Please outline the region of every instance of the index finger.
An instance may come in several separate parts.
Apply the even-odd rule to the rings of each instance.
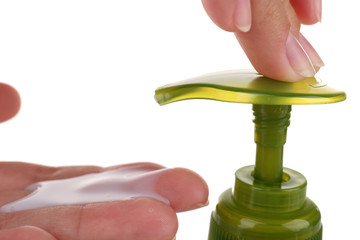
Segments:
[[[314,24],[321,21],[322,13],[322,0],[290,0],[290,2],[294,9],[296,13],[298,18],[302,24],[306,24],[309,25]]]

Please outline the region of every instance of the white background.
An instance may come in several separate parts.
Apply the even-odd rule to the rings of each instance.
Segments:
[[[181,102],[159,108],[153,99],[154,91],[158,86],[215,71],[251,67],[233,35],[217,28],[206,15],[200,0],[148,0],[126,1],[95,0],[27,1],[0,1],[0,81],[16,86],[22,97],[22,109],[15,119],[0,125],[0,158],[4,160],[25,161],[50,165],[94,164],[103,166],[140,161],[152,161],[171,167],[181,166],[192,169],[204,177],[210,188],[210,206],[196,211],[179,214],[180,226],[177,239],[206,239],[210,214],[215,207],[219,195],[225,190],[233,186],[235,169],[254,163],[253,127],[251,105],[233,104],[202,100]],[[304,27],[302,32],[319,52],[327,65],[317,75],[330,85],[347,92],[348,98],[344,103],[310,106],[294,106],[284,156],[285,166],[298,170],[308,178],[308,196],[317,203],[322,212],[325,240],[358,239],[359,193],[358,163],[360,159],[358,151],[359,126],[358,122],[359,100],[359,46],[360,38],[358,32],[360,2],[347,0],[341,1],[324,1],[322,23],[309,27]]]

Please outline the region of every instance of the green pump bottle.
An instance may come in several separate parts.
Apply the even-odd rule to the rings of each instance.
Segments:
[[[295,83],[280,82],[267,78],[252,71],[233,70],[209,74],[158,88],[155,93],[156,100],[161,105],[188,99],[209,99],[228,102],[249,103],[253,104],[255,131],[256,155],[255,165],[243,167],[236,171],[235,185],[233,189],[226,190],[220,197],[215,210],[211,216],[209,235],[208,240],[322,240],[322,226],[320,212],[318,208],[306,195],[307,182],[304,176],[296,171],[283,167],[283,147],[286,141],[287,128],[290,123],[291,104],[319,104],[339,102],[345,100],[346,96],[344,92],[333,89],[314,77]]]

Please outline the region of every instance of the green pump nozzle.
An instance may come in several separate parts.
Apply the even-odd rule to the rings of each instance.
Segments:
[[[228,102],[249,103],[253,104],[255,130],[256,156],[255,166],[247,166],[237,170],[234,190],[229,189],[221,195],[215,211],[211,215],[209,235],[209,240],[322,240],[322,226],[320,212],[316,205],[306,196],[306,180],[303,175],[293,170],[283,167],[283,147],[286,141],[286,134],[290,121],[291,104],[319,104],[339,102],[346,99],[345,93],[331,88],[314,77],[295,83],[287,83],[269,79],[253,71],[233,70],[210,74],[168,85],[158,88],[155,93],[156,100],[162,105],[182,100],[193,99],[209,99]]]

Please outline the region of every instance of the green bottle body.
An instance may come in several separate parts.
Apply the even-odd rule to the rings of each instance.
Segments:
[[[322,240],[322,228],[320,211],[317,207],[310,199],[306,197],[306,179],[299,173],[290,169],[284,168],[283,179],[282,184],[266,185],[254,179],[254,166],[249,166],[239,169],[236,173],[236,179],[234,191],[230,189],[224,192],[220,197],[216,209],[211,215],[211,219],[209,235],[209,240]]]

